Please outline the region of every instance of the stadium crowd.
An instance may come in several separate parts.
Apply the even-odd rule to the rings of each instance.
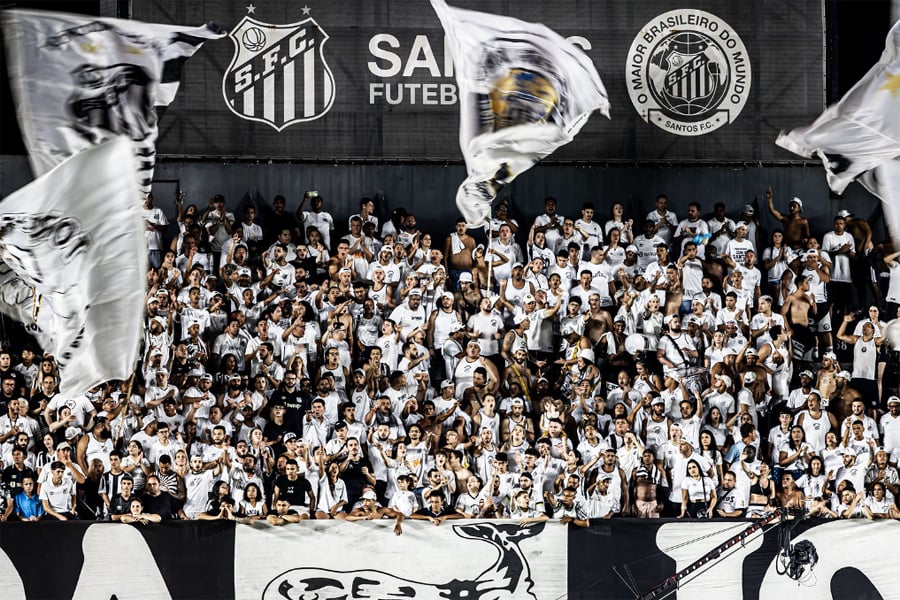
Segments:
[[[246,205],[236,217],[220,195],[199,206],[178,198],[177,234],[170,238],[167,216],[149,196],[143,209],[149,254],[144,343],[138,370],[129,381],[110,382],[79,397],[62,397],[55,358],[26,343],[0,350],[1,520],[96,519],[139,523],[173,519],[266,519],[277,525],[307,519],[397,519],[445,519],[485,517],[589,523],[587,519],[617,517],[750,517],[783,505],[828,518],[898,518],[900,422],[896,359],[884,331],[900,306],[900,265],[889,243],[875,244],[869,223],[841,210],[828,231],[811,231],[799,198],[776,202],[771,190],[732,219],[727,206],[717,202],[709,219],[695,202],[680,220],[662,194],[647,215],[627,215],[622,204],[613,202],[606,221],[590,203],[558,213],[554,197],[532,223],[518,223],[502,201],[484,232],[469,230],[462,218],[446,231],[419,231],[415,215],[398,207],[380,224],[373,199],[363,198],[355,215],[332,215],[322,195],[307,191],[293,213],[279,195],[262,223],[259,206]],[[759,213],[765,209],[781,227],[765,233]]]

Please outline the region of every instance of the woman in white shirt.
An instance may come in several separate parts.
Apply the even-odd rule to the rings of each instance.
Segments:
[[[679,518],[687,517],[694,518],[708,518],[711,508],[715,506],[717,501],[715,485],[711,478],[703,476],[699,463],[693,459],[687,463],[687,475],[681,483],[682,493],[682,504]]]

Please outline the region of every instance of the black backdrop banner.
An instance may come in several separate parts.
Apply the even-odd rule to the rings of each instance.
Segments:
[[[133,4],[135,20],[195,25],[212,19],[230,32],[230,37],[207,45],[185,65],[180,93],[160,123],[159,154],[173,156],[340,160],[459,161],[457,89],[441,26],[428,0],[365,0],[286,2],[273,0],[145,0]],[[556,153],[549,161],[743,161],[796,159],[773,144],[779,130],[813,120],[824,107],[824,20],[822,0],[747,0],[743,2],[657,0],[653,2],[557,0],[456,0],[453,5],[544,23],[583,48],[596,64],[610,95],[612,121],[595,116],[572,143]]]

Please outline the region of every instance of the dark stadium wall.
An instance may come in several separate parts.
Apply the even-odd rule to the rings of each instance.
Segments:
[[[579,217],[582,203],[593,202],[597,210],[595,221],[606,222],[612,202],[623,202],[627,214],[639,221],[653,208],[657,194],[667,193],[671,209],[684,219],[688,202],[699,201],[706,219],[711,215],[714,202],[723,201],[734,218],[743,206],[756,202],[763,229],[770,232],[777,225],[766,209],[762,194],[770,184],[774,190],[776,207],[785,211],[790,197],[797,196],[804,200],[804,214],[811,222],[814,231],[828,231],[834,214],[844,208],[874,224],[876,242],[883,237],[880,202],[857,185],[852,185],[842,197],[833,197],[826,185],[824,172],[818,165],[785,167],[661,166],[573,166],[539,165],[513,182],[499,197],[508,198],[520,228],[519,242],[524,242],[534,217],[543,211],[543,198],[552,195],[559,200],[559,214]],[[454,201],[456,189],[466,174],[462,165],[291,164],[209,163],[162,160],[156,168],[154,191],[156,205],[164,209],[173,223],[175,215],[174,194],[177,185],[186,192],[188,201],[204,205],[212,194],[225,194],[229,210],[236,210],[249,192],[269,204],[277,193],[288,198],[288,210],[295,210],[305,190],[317,190],[326,200],[326,209],[335,216],[339,234],[346,225],[346,217],[357,212],[359,199],[364,196],[378,198],[377,214],[382,222],[390,216],[390,211],[401,206],[416,215],[420,229],[434,233],[439,238],[450,231],[458,213]],[[0,156],[0,196],[4,196],[30,181],[30,172],[25,157]]]

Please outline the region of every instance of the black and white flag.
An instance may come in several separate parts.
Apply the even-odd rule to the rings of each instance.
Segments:
[[[65,159],[88,147],[120,135],[128,136],[133,142],[140,194],[149,193],[154,169],[158,118],[174,98],[179,86],[182,64],[208,40],[225,36],[213,23],[198,27],[171,26],[116,19],[36,11],[4,10],[4,30],[7,43],[10,78],[20,125],[35,176],[43,175]]]
[[[430,0],[447,35],[447,46],[453,58],[460,95],[460,144],[469,175],[457,192],[457,206],[470,227],[482,226],[491,218],[491,204],[501,187],[575,137],[595,109],[609,117],[607,92],[592,61],[582,50],[542,24],[528,23],[514,18],[449,7],[444,0]]]

